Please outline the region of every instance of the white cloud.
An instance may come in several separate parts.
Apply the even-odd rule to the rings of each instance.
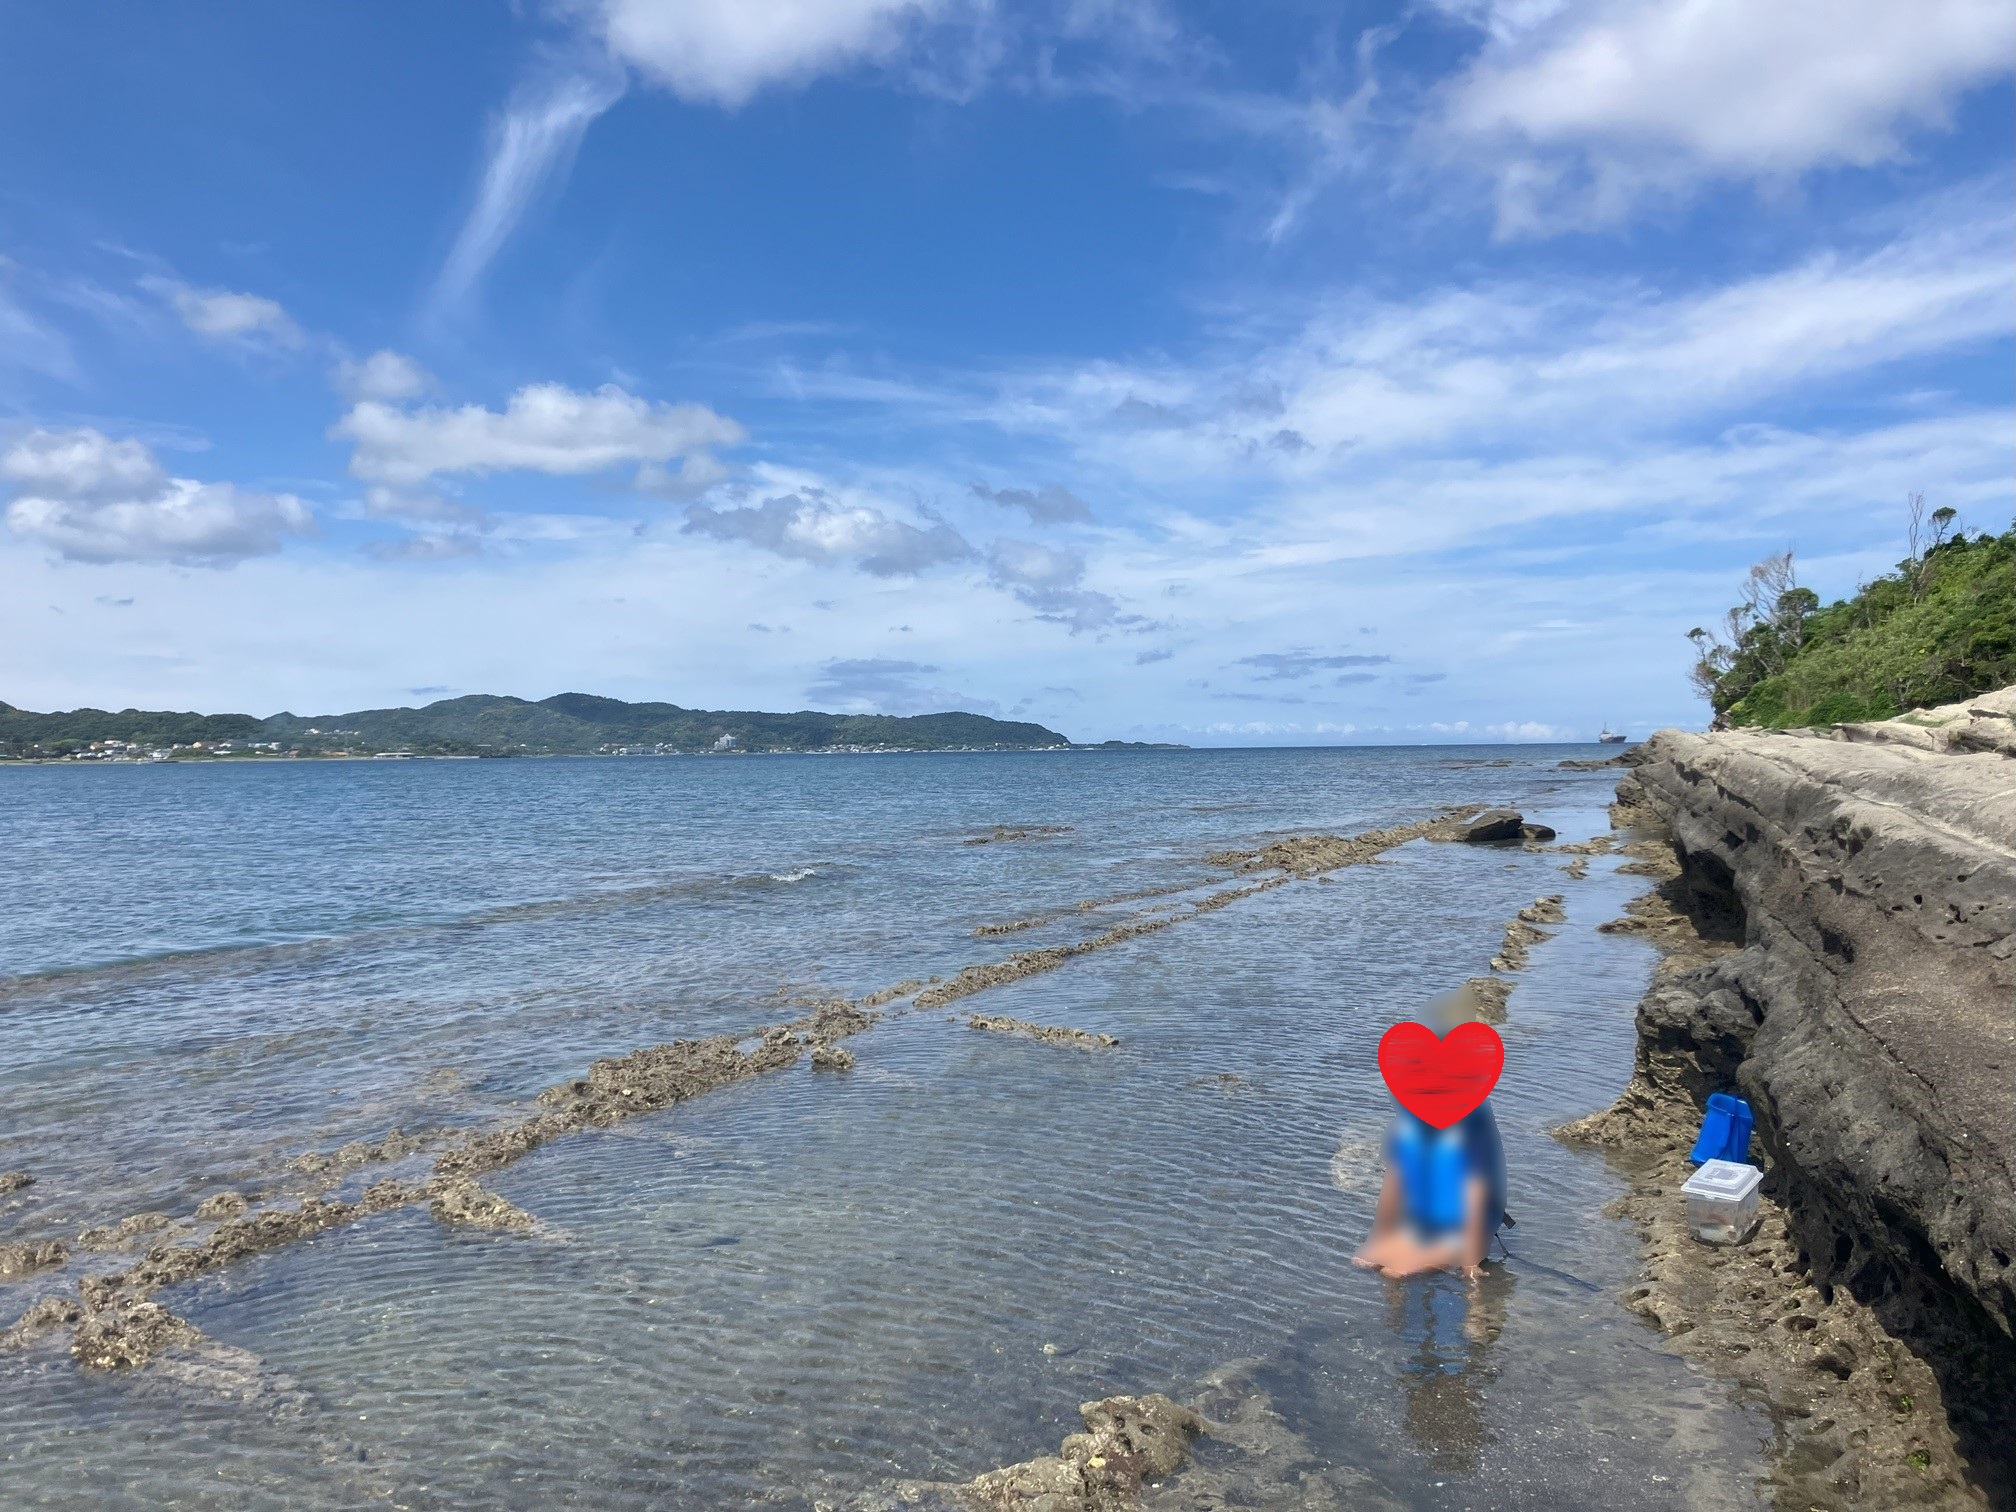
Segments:
[[[342,360],[332,371],[332,380],[339,392],[352,403],[367,401],[400,401],[421,397],[432,387],[432,378],[413,358],[389,349],[381,349],[360,360]]]
[[[307,534],[314,526],[308,506],[292,495],[242,490],[233,485],[170,477],[145,445],[133,440],[116,441],[95,430],[33,431],[0,456],[0,478],[19,490],[5,512],[9,527],[17,534],[52,548],[68,559],[87,562],[170,561],[192,565],[223,566],[245,558],[278,552],[286,536]]]
[[[1861,255],[1822,254],[1790,268],[1667,297],[1631,281],[1542,281],[1430,289],[1408,302],[1346,302],[1316,311],[1291,337],[1258,350],[1207,354],[1192,363],[1151,367],[1106,363],[1009,376],[987,411],[1004,429],[1065,437],[1081,449],[1080,470],[1093,471],[1093,457],[1163,486],[1263,471],[1304,483],[1358,471],[1370,455],[1407,453],[1459,440],[1469,452],[1488,444],[1526,449],[1565,440],[1580,450],[1593,435],[1618,443],[1781,394],[1867,373],[1888,364],[2001,340],[2016,321],[2016,269],[2008,257],[2008,213],[1950,199],[1930,225]],[[1263,390],[1280,398],[1263,413],[1240,396]],[[1151,410],[1160,420],[1151,427],[1131,418]]]
[[[1817,167],[1870,165],[1902,157],[1910,128],[1944,126],[1962,93],[2010,72],[2016,47],[2016,7],[1999,0],[1612,0],[1536,5],[1522,2],[1482,8],[1494,40],[1449,90],[1441,126],[1458,138],[1493,141],[1509,155],[1501,173],[1500,218],[1505,230],[1532,230],[1559,218],[1601,221],[1622,216],[1647,188],[1678,187],[1705,175],[1785,181]],[[1444,7],[1479,14],[1474,4]]]
[[[514,393],[501,413],[478,405],[403,409],[379,400],[360,401],[331,429],[330,436],[355,442],[350,471],[360,479],[398,489],[416,488],[437,475],[522,470],[558,475],[583,475],[623,464],[661,464],[676,457],[693,457],[711,446],[738,444],[746,435],[740,426],[700,404],[673,405],[641,399],[611,384],[588,393],[550,383],[529,385]]]
[[[211,341],[243,345],[294,348],[302,345],[303,333],[279,303],[261,296],[222,289],[199,289],[171,279],[152,277],[142,280],[144,285],[165,298],[190,331]]]
[[[612,54],[685,99],[736,108],[768,85],[796,83],[863,60],[889,56],[902,42],[907,25],[945,10],[947,0],[600,0],[596,26]]]
[[[561,73],[522,88],[503,113],[492,122],[487,161],[471,210],[445,261],[436,286],[436,308],[455,305],[467,298],[540,191],[566,172],[589,126],[622,96],[623,80],[611,71]]]
[[[750,506],[718,509],[698,504],[688,511],[685,532],[747,543],[786,557],[822,564],[851,564],[875,576],[913,575],[935,565],[969,558],[973,549],[957,531],[940,520],[921,527],[893,518],[871,505],[834,499],[823,490],[809,486]]]

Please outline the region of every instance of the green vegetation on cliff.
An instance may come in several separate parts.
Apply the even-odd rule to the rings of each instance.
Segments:
[[[439,701],[421,708],[389,708],[319,716],[202,715],[84,709],[39,715],[0,703],[0,751],[18,755],[67,753],[94,742],[121,741],[156,747],[227,741],[279,742],[302,753],[405,751],[421,754],[503,755],[580,754],[630,747],[684,751],[712,751],[726,736],[734,750],[811,751],[853,747],[911,750],[1039,748],[1066,745],[1069,738],[1040,725],[959,712],[906,716],[703,711],[567,692],[538,702],[483,694]]]
[[[1699,629],[1689,632],[1701,654],[1693,678],[1724,724],[1783,728],[1891,718],[1909,710],[1953,702],[2016,681],[2016,529],[1999,536],[1952,534],[1953,510],[1939,510],[1927,519],[1914,498],[1911,554],[1893,571],[1860,588],[1853,597],[1825,606],[1794,579],[1790,552],[1752,568],[1743,603],[1730,610],[1721,634]]]

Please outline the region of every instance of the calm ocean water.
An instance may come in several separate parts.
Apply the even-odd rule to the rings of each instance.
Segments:
[[[563,1138],[487,1180],[540,1221],[529,1236],[443,1229],[422,1207],[354,1225],[173,1289],[160,1299],[248,1363],[238,1372],[85,1374],[57,1349],[0,1354],[0,1503],[10,1506],[839,1506],[903,1477],[956,1479],[1054,1449],[1087,1398],[1232,1380],[1276,1414],[1282,1450],[1252,1505],[1325,1506],[1309,1476],[1355,1477],[1365,1506],[1754,1506],[1766,1426],[1684,1365],[1614,1300],[1635,1270],[1636,1238],[1600,1210],[1623,1186],[1599,1156],[1560,1148],[1544,1128],[1608,1102],[1629,1075],[1633,1005],[1653,963],[1644,945],[1592,932],[1642,885],[1601,856],[1574,882],[1557,855],[1415,843],[1325,881],[1299,882],[934,1013],[898,1013],[855,1041],[851,1074],[784,1070],[610,1130]],[[142,1210],[184,1217],[217,1189],[276,1186],[290,1158],[390,1130],[491,1122],[603,1054],[788,1019],[792,996],[851,995],[1097,932],[1152,901],[1081,913],[999,940],[976,927],[1214,875],[1202,857],[1290,830],[1368,830],[1464,801],[1511,802],[1575,840],[1602,829],[1612,776],[1556,768],[1580,747],[20,768],[0,771],[0,1169],[28,1169],[37,1183],[0,1201],[0,1238],[56,1238]],[[1369,1222],[1387,1101],[1372,1059],[1383,1028],[1486,965],[1506,919],[1541,893],[1565,893],[1570,922],[1537,950],[1513,997],[1498,1110],[1508,1138],[1517,1254],[1473,1299],[1454,1281],[1386,1282],[1347,1263]],[[965,1009],[1117,1034],[1120,1048],[1094,1054],[966,1029]],[[34,1298],[118,1257],[87,1254],[68,1270],[0,1284],[0,1328]],[[996,824],[1071,826],[1049,838],[967,845]]]

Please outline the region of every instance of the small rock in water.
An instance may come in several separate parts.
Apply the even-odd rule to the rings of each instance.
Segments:
[[[1466,843],[1485,843],[1523,839],[1523,816],[1516,810],[1504,808],[1485,810],[1461,825],[1457,838]]]
[[[813,1070],[825,1070],[844,1071],[853,1069],[856,1063],[854,1055],[848,1049],[827,1045],[820,1045],[815,1047],[810,1058]]]
[[[61,1264],[68,1256],[67,1246],[59,1240],[0,1243],[0,1278],[11,1278],[23,1276]]]
[[[33,1184],[35,1179],[30,1173],[24,1170],[0,1171],[0,1194],[10,1193],[27,1187]]]

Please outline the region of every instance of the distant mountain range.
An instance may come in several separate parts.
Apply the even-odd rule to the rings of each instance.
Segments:
[[[58,713],[32,713],[0,702],[0,750],[14,755],[59,754],[98,742],[122,741],[149,747],[226,743],[273,743],[308,754],[396,751],[445,755],[529,755],[588,754],[626,747],[684,752],[714,751],[727,737],[735,748],[752,751],[811,751],[856,748],[909,750],[1028,749],[1071,745],[1067,736],[1034,723],[1004,721],[961,711],[909,716],[704,711],[658,702],[634,703],[575,692],[534,702],[508,696],[474,695],[434,702],[421,708],[392,708],[313,716],[283,713],[264,719],[248,715],[82,709]]]

